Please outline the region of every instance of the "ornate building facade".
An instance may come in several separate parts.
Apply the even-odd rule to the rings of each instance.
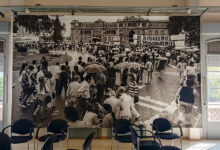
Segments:
[[[86,43],[94,43],[99,42],[103,44],[120,44],[127,45],[135,42],[135,37],[142,36],[148,37],[157,36],[164,36],[168,35],[168,21],[150,21],[146,19],[139,17],[126,17],[123,19],[118,20],[115,22],[106,22],[102,20],[97,20],[93,22],[78,22],[78,20],[73,20],[71,24],[71,39],[73,43],[77,43],[81,42]]]

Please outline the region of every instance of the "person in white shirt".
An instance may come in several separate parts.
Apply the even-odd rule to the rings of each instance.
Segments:
[[[186,69],[186,63],[185,63],[183,58],[181,58],[177,65],[177,69],[179,73],[180,79],[180,83],[182,86],[184,79],[184,72]]]
[[[56,87],[55,85],[56,95],[59,93],[61,87],[60,84],[61,83],[60,78],[61,69],[60,68],[59,62],[57,62],[53,70],[53,75],[56,81]]]
[[[27,63],[23,63],[20,70],[19,75],[18,82],[20,83],[22,90],[22,91],[19,98],[20,102],[27,94],[27,87],[26,89],[28,82],[28,78],[27,74],[28,64]]]
[[[85,122],[87,128],[95,128],[99,126],[99,122],[97,110],[95,110],[93,105],[91,105],[93,104],[89,105],[88,104],[87,109],[84,116],[82,121]]]
[[[196,61],[195,65],[197,73],[197,87],[200,87],[201,79],[201,67],[200,58],[197,58]]]
[[[120,118],[130,120],[135,120],[139,118],[140,116],[140,115],[134,107],[134,98],[133,98],[129,95],[126,93],[126,88],[122,87],[119,87],[117,94],[118,94],[119,100],[121,104],[122,109],[121,110],[120,114]]]
[[[151,61],[149,60],[148,59],[145,65],[144,70],[146,72],[145,75],[146,73],[145,79],[146,77],[146,83],[144,84],[150,84],[151,82],[153,69],[153,65]]]
[[[56,82],[51,72],[47,72],[45,75],[45,84],[48,88],[48,94],[52,97],[51,106],[54,110],[55,108],[55,92],[56,92],[55,88]]]
[[[88,82],[90,79],[90,77],[89,76],[85,74],[83,78],[83,80],[80,84],[80,86],[78,90],[77,91],[77,92],[79,96],[79,98],[77,99],[76,106],[77,111],[78,109],[79,118],[81,121],[85,112],[85,109],[87,101],[90,99],[90,87]]]
[[[184,74],[184,78],[187,80],[193,80],[196,84],[197,78],[197,69],[195,65],[194,66],[194,62],[190,61],[188,66],[187,66]]]
[[[90,87],[88,82],[90,79],[91,78],[87,75],[85,73],[81,83],[80,84],[80,88],[78,89],[78,93],[79,93],[81,98],[88,99],[90,98]]]
[[[79,98],[79,93],[77,91],[80,87],[80,83],[77,81],[79,80],[77,77],[73,79],[73,80],[69,85],[67,91],[68,103],[72,103],[75,104],[77,100],[78,96]]]
[[[37,71],[36,80],[38,84],[38,82],[40,77],[44,77],[44,73],[42,68],[41,67],[38,73]],[[39,67],[40,67],[40,66],[39,65]]]
[[[107,93],[107,97],[108,96],[110,97],[108,98],[104,101],[104,104],[109,104],[111,106],[112,110],[112,111],[115,115],[116,119],[120,119],[120,112],[122,107],[120,102],[119,99],[118,99],[115,97],[116,95],[114,91],[110,89]]]

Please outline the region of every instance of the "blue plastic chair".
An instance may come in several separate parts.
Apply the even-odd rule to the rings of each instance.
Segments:
[[[0,150],[11,150],[11,141],[8,135],[4,133],[1,133],[0,131]]]
[[[117,119],[114,124],[114,125],[112,129],[112,134],[115,134],[112,136],[111,149],[112,150],[113,144],[113,139],[117,141],[117,150],[119,150],[119,146],[120,142],[123,143],[132,143],[132,135],[130,130],[130,126],[133,126],[138,128],[137,132],[138,131],[140,131],[140,134],[143,135],[143,133],[141,129],[143,127],[139,126],[135,125],[136,124],[131,124],[129,120],[125,119]]]
[[[159,138],[154,135],[153,132],[152,132],[148,130],[142,130],[148,132],[152,135],[150,136],[142,136],[144,135],[138,136],[138,135],[135,129],[130,126],[130,130],[132,134],[132,143],[135,149],[140,150],[160,150],[161,146],[161,142]],[[152,138],[152,140],[148,140],[148,139],[143,140],[143,138]],[[157,138],[158,142],[156,140]]]
[[[180,125],[177,125],[172,123],[168,120],[164,118],[158,118],[154,120],[152,126],[152,130],[155,131],[157,131],[153,134],[163,140],[171,140],[172,142],[172,147],[173,145],[173,140],[178,140],[176,139],[180,140],[181,150],[182,148],[182,138],[183,134],[182,129]],[[173,129],[174,127],[178,127],[180,131],[180,135],[179,135],[175,133],[173,133]]]
[[[111,149],[112,150],[113,144],[113,139],[117,141],[117,150],[119,150],[119,145],[120,141],[122,143],[131,143],[132,141],[132,137],[129,126],[131,125],[130,121],[125,119],[118,119],[115,121],[114,128],[113,126],[112,131],[113,129],[112,134],[115,134],[112,136]]]
[[[34,131],[34,126],[32,121],[27,119],[20,119],[16,121],[13,124],[6,127],[2,130],[2,133],[4,133],[7,128],[11,127],[11,143],[14,144],[26,143],[27,141],[28,145],[28,150],[29,150],[29,141],[33,139],[33,136],[32,135]],[[17,134],[19,135],[13,135],[13,133]],[[30,135],[27,135],[28,134]]]
[[[48,138],[49,137],[53,134],[56,134],[57,135],[54,141],[55,142],[60,142],[59,149],[61,149],[62,145],[61,141],[65,140],[67,136],[65,134],[67,131],[68,125],[66,121],[62,119],[55,119],[57,120],[53,120],[48,124],[50,125],[45,125],[38,128],[36,134],[36,139],[41,142],[45,142]],[[45,135],[39,136],[39,133],[41,128],[45,128],[46,126],[46,131],[47,131]],[[67,139],[67,148],[68,146],[68,137]],[[38,142],[37,144],[37,150],[38,150]]]

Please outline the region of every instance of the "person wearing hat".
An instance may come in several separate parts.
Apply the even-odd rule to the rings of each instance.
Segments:
[[[180,105],[179,106],[179,113],[178,120],[179,118],[182,122],[184,121],[186,126],[191,126],[191,119],[193,110],[193,106],[195,101],[195,96],[199,95],[198,94],[197,91],[194,87],[194,81],[192,80],[187,80],[186,82],[186,86],[184,86],[180,87],[175,98],[176,104]]]

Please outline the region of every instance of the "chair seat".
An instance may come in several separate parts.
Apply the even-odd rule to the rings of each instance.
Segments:
[[[42,142],[44,142],[53,134],[48,134],[41,136],[38,140]],[[65,139],[67,137],[64,135],[57,135],[55,140],[53,141],[55,142],[59,142],[61,138],[61,141]]]
[[[33,137],[31,136],[12,136],[11,139],[11,143],[15,144],[24,143],[28,142],[28,141],[32,140]]]
[[[182,150],[180,148],[173,146],[163,146],[163,148],[162,146],[160,150]]]
[[[132,141],[132,135],[119,135],[121,136],[117,136],[116,139],[118,141],[122,143],[131,143]]]
[[[145,141],[140,141],[139,146],[140,146],[140,150],[160,150],[161,147],[159,143],[155,141],[149,140]]]
[[[180,136],[174,133],[159,133],[154,135],[158,136],[161,140],[162,139],[169,140],[180,139]]]

